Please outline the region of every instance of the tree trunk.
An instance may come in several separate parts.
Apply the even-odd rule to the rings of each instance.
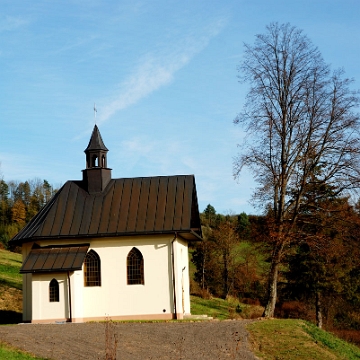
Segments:
[[[315,303],[316,309],[316,324],[318,328],[322,329],[323,322],[322,315],[322,310],[321,293],[318,291],[316,291],[316,305]]]
[[[229,277],[228,262],[228,258],[226,250],[223,254],[223,263],[224,267],[223,276],[223,291],[224,293],[223,296],[225,300],[227,296],[229,289],[228,282],[229,284]]]
[[[203,247],[203,253],[202,270],[202,288],[203,292],[205,288],[205,264],[206,254],[204,249],[204,245]]]
[[[271,262],[271,266],[269,278],[268,291],[268,297],[267,304],[264,310],[263,317],[269,318],[274,317],[274,313],[277,299],[277,288],[279,268],[281,261],[284,247],[286,243],[286,239],[283,234],[283,224],[281,223],[282,219],[281,219],[277,234],[279,240],[273,251]]]
[[[274,313],[277,297],[277,287],[278,277],[279,267],[280,263],[277,261],[272,261],[270,275],[268,291],[269,291],[267,304],[264,311],[263,316],[269,318],[274,317]]]

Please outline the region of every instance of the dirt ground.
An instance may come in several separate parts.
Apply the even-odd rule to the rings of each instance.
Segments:
[[[5,326],[0,326],[0,341],[5,342],[15,347],[32,353],[37,356],[55,360],[102,359],[115,359],[115,357],[106,356],[106,347],[109,353],[114,353],[115,340],[116,338],[116,360],[149,359],[233,359],[252,360],[257,358],[249,351],[248,334],[244,327],[251,320],[230,320],[228,321],[138,323],[93,323],[73,324],[69,323],[36,325],[32,324],[24,324]]]

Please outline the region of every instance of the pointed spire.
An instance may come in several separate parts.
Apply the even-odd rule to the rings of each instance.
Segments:
[[[96,124],[95,125],[88,145],[84,152],[85,152],[86,156],[86,168],[83,172],[83,182],[85,187],[89,193],[97,193],[103,191],[111,179],[111,169],[107,167],[107,154],[108,150],[104,144],[99,130]]]
[[[93,131],[88,145],[84,152],[86,152],[90,150],[99,150],[108,151],[108,150],[104,144],[99,130],[97,126],[98,125],[95,125]]]

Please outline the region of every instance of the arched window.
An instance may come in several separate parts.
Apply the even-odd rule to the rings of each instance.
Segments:
[[[49,301],[52,302],[59,302],[59,285],[57,280],[53,278],[50,282],[49,287]]]
[[[97,253],[93,250],[90,250],[87,254],[84,261],[84,286],[101,286],[101,269],[100,258]]]
[[[139,284],[144,284],[144,262],[143,257],[141,253],[138,249],[134,247],[129,253],[127,257],[127,283],[128,285]]]

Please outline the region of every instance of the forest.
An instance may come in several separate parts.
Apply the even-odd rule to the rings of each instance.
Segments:
[[[2,179],[0,181],[0,246],[7,248],[8,241],[20,230],[24,227],[35,214],[49,201],[56,191],[49,183],[47,180],[34,179],[23,182],[15,181],[11,181],[7,182]]]
[[[284,318],[299,318],[308,320],[328,330],[337,332],[348,340],[360,343],[360,264],[359,260],[360,250],[360,215],[358,206],[351,205],[348,198],[331,198],[327,203],[323,203],[321,212],[313,213],[308,209],[304,209],[298,220],[296,230],[284,253],[279,272],[277,299],[274,316]],[[209,204],[201,214],[203,237],[204,241],[197,244],[192,250],[192,261],[196,268],[191,291],[196,294],[206,298],[213,296],[224,298],[234,297],[245,303],[265,306],[268,300],[268,287],[271,280],[271,261],[276,233],[273,233],[273,216],[270,208],[267,214],[256,216],[243,213],[236,215],[227,215],[217,214],[215,208]]]

